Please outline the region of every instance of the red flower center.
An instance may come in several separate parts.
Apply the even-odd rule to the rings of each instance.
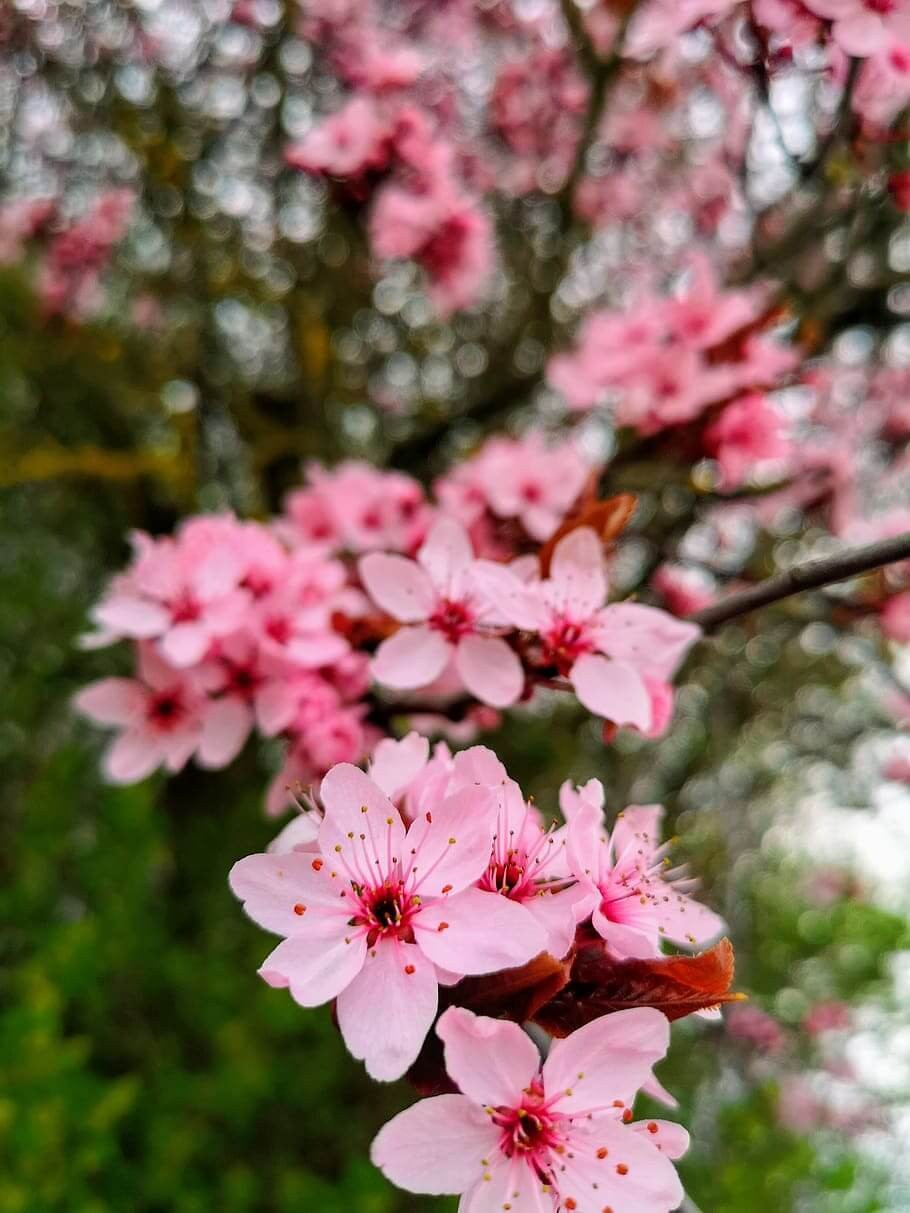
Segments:
[[[450,642],[455,643],[464,636],[472,632],[475,618],[473,613],[466,602],[441,599],[429,620],[429,625],[444,635]]]

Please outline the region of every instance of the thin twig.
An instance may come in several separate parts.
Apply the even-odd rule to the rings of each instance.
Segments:
[[[829,557],[815,559],[787,570],[739,593],[730,596],[689,616],[689,620],[698,624],[706,633],[734,618],[806,590],[818,588],[868,572],[894,562],[910,558],[910,531],[892,538],[860,547],[848,549]]]

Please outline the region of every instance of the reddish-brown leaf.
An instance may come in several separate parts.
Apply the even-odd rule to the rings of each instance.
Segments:
[[[710,950],[695,956],[672,956],[643,960],[615,960],[608,955],[601,943],[588,943],[577,951],[572,967],[571,978],[549,1002],[537,1010],[532,1018],[554,1036],[561,1037],[605,1014],[633,1007],[655,1007],[672,1020],[721,1004],[741,1000],[743,996],[730,992],[734,974],[734,954],[731,942],[725,938]]]
[[[605,548],[611,545],[627,525],[635,510],[637,499],[632,493],[622,493],[603,500],[592,497],[582,497],[577,510],[567,517],[551,538],[544,544],[539,553],[542,575],[547,575],[554,550],[559,541],[572,531],[580,527],[590,527],[598,533]]]

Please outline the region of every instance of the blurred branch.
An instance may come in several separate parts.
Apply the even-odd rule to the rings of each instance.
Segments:
[[[732,595],[687,617],[708,632],[732,619],[806,590],[818,588],[868,572],[894,562],[910,558],[910,531],[893,538],[838,553],[830,557],[816,559],[790,569],[740,593]]]
[[[29,482],[41,481],[70,476],[93,478],[115,481],[129,481],[148,475],[170,480],[182,479],[183,473],[173,455],[144,452],[112,451],[90,446],[71,449],[48,447],[36,448],[18,457],[9,457],[0,471],[0,485],[7,487]]]

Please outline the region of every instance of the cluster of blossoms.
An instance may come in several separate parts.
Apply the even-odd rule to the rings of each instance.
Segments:
[[[81,692],[76,704],[88,717],[121,730],[104,759],[106,774],[118,783],[143,778],[160,765],[177,772],[193,755],[203,767],[222,767],[234,760],[254,728],[264,737],[283,736],[288,744],[285,762],[268,793],[268,807],[277,813],[289,803],[289,787],[316,779],[337,762],[363,759],[384,734],[383,702],[370,692],[371,681],[394,692],[422,692],[417,704],[392,703],[401,715],[427,716],[431,728],[445,723],[451,703],[469,698],[467,725],[532,695],[535,686],[565,678],[583,705],[606,720],[655,736],[665,731],[672,712],[672,676],[700,631],[651,606],[606,602],[608,587],[602,542],[591,528],[579,526],[557,542],[545,576],[535,551],[540,540],[551,536],[588,480],[588,468],[569,444],[549,448],[535,435],[523,440],[490,442],[464,469],[439,484],[440,507],[427,502],[417,481],[352,461],[333,471],[311,468],[308,486],[288,495],[284,514],[268,526],[223,515],[187,519],[173,537],[133,536],[134,558],[91,613],[97,629],[84,643],[95,647],[127,639],[136,646],[136,677],[104,679]],[[443,510],[449,498],[470,509],[477,548],[464,524]],[[498,554],[499,562],[478,556],[477,549]]]
[[[548,827],[491,751],[477,746],[452,755],[441,742],[431,754],[427,740],[413,733],[400,742],[382,741],[366,773],[346,763],[329,770],[314,802],[282,831],[268,852],[240,860],[231,871],[231,887],[255,922],[283,938],[259,970],[268,985],[287,989],[304,1008],[335,1000],[338,1025],[349,1049],[378,1081],[400,1078],[418,1059],[439,1012],[441,989],[448,1007],[437,1021],[449,1078],[461,1092],[417,1105],[386,1126],[374,1143],[373,1158],[392,1180],[411,1191],[464,1193],[468,1208],[604,1208],[604,1199],[622,1208],[635,1198],[643,1209],[669,1211],[681,1200],[681,1187],[669,1162],[686,1149],[685,1131],[664,1121],[629,1125],[636,1090],[667,1098],[650,1070],[668,1048],[668,1023],[660,1012],[645,1007],[599,1018],[554,1045],[542,1070],[537,1048],[517,1025],[476,1016],[458,1003],[464,978],[519,968],[542,954],[569,959],[577,939],[592,940],[614,961],[660,957],[664,940],[683,947],[701,946],[719,935],[722,920],[691,897],[692,882],[668,867],[660,842],[660,806],[627,807],[609,831],[604,818],[603,788],[595,779],[579,789],[565,783],[559,797],[566,824]]]

